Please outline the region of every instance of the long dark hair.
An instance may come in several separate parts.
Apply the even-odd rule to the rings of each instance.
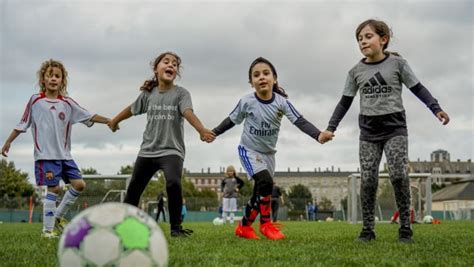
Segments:
[[[157,66],[166,55],[170,55],[176,58],[177,62],[177,76],[181,78],[181,59],[176,53],[167,51],[169,52],[166,52],[161,54],[150,63],[151,66],[153,71],[155,70]],[[140,91],[141,90],[151,91],[153,88],[158,86],[158,78],[155,73],[155,75],[150,79],[145,81],[143,85],[140,87]]]
[[[251,83],[252,77],[252,70],[255,65],[259,63],[263,63],[268,65],[276,79],[277,77],[277,73],[275,68],[272,63],[268,60],[262,57],[260,57],[256,59],[251,63],[248,73],[249,83]],[[286,98],[288,98],[288,95],[284,89],[278,85],[278,81],[277,80],[275,84],[273,84],[273,92],[277,93]]]

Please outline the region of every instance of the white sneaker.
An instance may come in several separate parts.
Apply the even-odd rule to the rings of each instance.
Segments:
[[[58,233],[54,231],[44,230],[41,235],[41,237],[46,238],[59,238],[60,234],[59,236]]]

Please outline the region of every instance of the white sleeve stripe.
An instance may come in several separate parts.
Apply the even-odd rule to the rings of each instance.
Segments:
[[[240,99],[238,103],[235,107],[229,114],[230,116],[240,105],[241,100]]]
[[[288,101],[286,101],[288,105],[290,108],[290,109],[294,115],[298,118],[302,117],[301,116],[296,110],[292,104]]]

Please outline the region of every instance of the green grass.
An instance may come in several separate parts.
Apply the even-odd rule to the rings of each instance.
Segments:
[[[169,266],[319,266],[474,266],[474,221],[443,222],[439,225],[428,225],[420,224],[414,225],[414,244],[401,244],[397,242],[398,225],[380,224],[376,226],[377,240],[366,244],[354,242],[362,225],[352,225],[345,222],[284,222],[283,232],[288,236],[285,240],[273,241],[265,239],[257,240],[247,240],[238,238],[233,235],[234,227],[226,225],[220,227],[207,223],[185,223],[185,227],[195,230],[193,237],[174,239],[169,238],[168,224],[161,225],[168,240],[170,255]],[[45,240],[40,238],[41,224],[18,224],[2,223],[0,227],[0,266],[56,266],[57,240]]]

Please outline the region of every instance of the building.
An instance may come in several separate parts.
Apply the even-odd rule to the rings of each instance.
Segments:
[[[339,171],[334,171],[334,167],[330,170],[322,171],[316,169],[312,172],[305,171],[305,172],[296,171],[292,171],[289,169],[285,172],[280,171],[275,173],[274,180],[280,187],[284,191],[288,192],[290,187],[299,184],[306,186],[310,191],[314,199],[319,202],[324,197],[330,200],[335,208],[337,210],[341,209],[341,200],[347,196],[348,188],[348,176],[355,172]],[[208,168],[206,173],[204,169],[199,173],[189,172],[185,170],[185,175],[187,179],[193,183],[197,190],[208,189],[215,192],[220,192],[220,188],[221,182],[225,174],[223,168],[218,172],[211,172],[209,168]],[[243,179],[247,179],[247,174],[241,172],[237,175]]]
[[[433,194],[432,203],[432,207],[433,211],[443,211],[443,219],[468,220],[474,219],[474,179],[468,178],[454,183],[445,187],[438,191]]]
[[[474,170],[474,165],[470,158],[466,161],[462,161],[458,158],[457,161],[450,161],[450,155],[448,151],[443,150],[439,149],[431,153],[431,161],[420,161],[420,158],[416,161],[410,161],[409,164],[410,168],[410,172],[415,173],[421,173],[444,174],[471,174]],[[453,180],[447,181],[442,178],[433,178],[432,182],[437,184],[448,183]],[[386,163],[384,168],[387,169]]]
[[[432,201],[432,210],[444,210],[444,205],[448,202],[464,202],[469,203],[474,209],[474,179],[464,179],[464,180],[456,182],[441,189],[433,194]]]

